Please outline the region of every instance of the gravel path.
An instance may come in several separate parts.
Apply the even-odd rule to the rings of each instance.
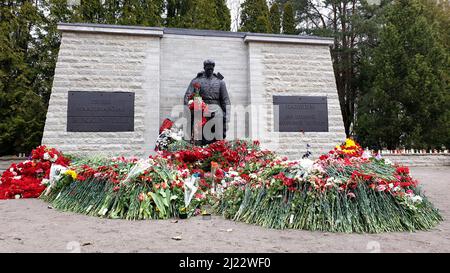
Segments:
[[[46,203],[36,199],[0,201],[0,252],[450,252],[450,167],[430,168],[412,168],[412,175],[421,182],[426,194],[446,219],[438,226],[429,232],[368,234],[343,234],[314,232],[298,230],[275,230],[226,220],[220,217],[214,217],[210,220],[204,220],[200,217],[183,220],[164,220],[132,221],[103,219],[48,209]],[[173,240],[174,236],[179,236],[182,240]]]

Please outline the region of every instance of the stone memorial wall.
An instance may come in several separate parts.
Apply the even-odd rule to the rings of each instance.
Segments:
[[[235,32],[84,24],[61,24],[57,27],[62,33],[62,38],[42,143],[55,147],[67,153],[82,154],[103,154],[133,156],[145,156],[152,153],[160,124],[165,117],[175,120],[183,116],[180,108],[188,84],[202,69],[203,59],[213,59],[216,64],[215,70],[224,76],[232,106],[231,128],[226,138],[250,138],[260,140],[263,147],[272,149],[293,159],[299,157],[306,152],[306,144],[310,145],[313,156],[317,157],[345,139],[344,129],[341,115],[330,53],[333,39],[287,35],[271,35]]]

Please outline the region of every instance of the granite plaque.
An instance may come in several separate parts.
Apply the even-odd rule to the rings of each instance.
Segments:
[[[282,132],[328,132],[328,120],[327,97],[321,96],[273,96],[274,112],[274,117],[275,131]]]
[[[87,91],[68,91],[68,98],[67,123],[67,131],[74,132],[115,132],[134,131],[134,102],[135,94],[132,92],[109,92]]]

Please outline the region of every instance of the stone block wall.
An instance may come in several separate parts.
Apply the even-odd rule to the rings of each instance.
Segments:
[[[115,33],[72,32],[68,31],[63,33],[62,40],[58,57],[42,143],[55,147],[67,153],[80,154],[96,153],[100,154],[129,155],[143,156],[153,149],[157,133],[154,129],[159,127],[159,84],[160,38],[156,36],[130,35],[122,35]],[[135,93],[135,107],[134,132],[67,132],[67,115],[68,91],[118,91]]]
[[[231,99],[234,125],[227,134],[227,138],[248,138],[259,139],[263,146],[294,159],[306,152],[306,144],[310,144],[313,155],[317,157],[345,139],[344,129],[339,106],[329,47],[332,43],[331,39],[285,35],[271,35],[214,31],[80,24],[60,24],[62,39],[42,143],[59,149],[66,153],[83,154],[104,154],[142,157],[152,153],[161,121],[167,117],[174,119],[180,116],[184,93],[189,83],[202,69],[204,59],[216,60],[216,72],[222,72]],[[67,132],[67,101],[68,91],[135,92],[134,132]],[[273,107],[272,95],[285,95],[326,96],[328,101],[329,132],[307,133],[294,132],[290,133],[274,132]]]
[[[212,59],[216,62],[215,72],[220,72],[224,78],[232,105],[233,106],[241,105],[248,106],[248,84],[247,45],[238,37],[195,36],[171,34],[165,34],[161,42],[161,85],[160,102],[161,120],[167,117],[174,117],[172,113],[179,112],[173,107],[183,104],[184,95],[188,86],[192,79],[196,77],[197,73],[203,71],[203,61],[206,59]]]
[[[450,166],[450,154],[447,153],[443,154],[384,154],[381,156],[390,160],[395,163],[406,166],[417,167],[429,167],[446,166]]]
[[[281,154],[285,155],[292,159],[300,158],[306,152],[307,144],[311,146],[310,150],[315,158],[327,152],[337,144],[345,140],[345,132],[336,87],[329,47],[306,44],[298,44],[294,45],[276,42],[269,43],[265,42],[249,42],[249,49],[251,92],[251,104],[264,106],[263,113],[256,113],[258,120],[252,117],[253,126],[258,128],[252,128],[253,138],[258,138],[267,147],[277,151]],[[329,132],[274,132],[274,112],[273,95],[296,96],[327,96]]]

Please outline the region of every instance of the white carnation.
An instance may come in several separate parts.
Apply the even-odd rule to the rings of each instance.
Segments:
[[[308,159],[301,159],[299,162],[301,167],[305,169],[306,170],[311,170],[313,166],[314,162],[312,160]]]
[[[42,178],[41,184],[44,185],[48,185],[50,182],[50,180],[45,178],[43,180]]]
[[[417,195],[415,196],[414,196],[410,199],[415,203],[421,203],[423,199],[422,198],[421,196]]]
[[[177,141],[181,141],[182,137],[176,133],[171,133],[170,137],[175,140]]]
[[[364,150],[364,151],[361,157],[364,158],[371,158],[372,156],[371,152],[368,150]]]
[[[256,179],[257,177],[257,175],[253,173],[249,174],[249,177],[252,179]]]

